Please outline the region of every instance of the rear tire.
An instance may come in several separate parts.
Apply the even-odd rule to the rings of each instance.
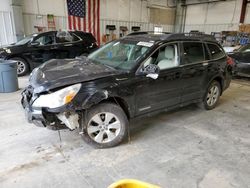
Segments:
[[[14,57],[14,58],[9,59],[17,62],[17,74],[18,76],[22,76],[26,75],[29,71],[29,66],[27,62],[23,59],[18,57]]]
[[[221,86],[219,82],[217,81],[212,81],[208,88],[204,97],[201,105],[204,109],[209,110],[214,109],[217,104],[219,100],[219,98],[221,94]]]
[[[79,56],[85,56],[86,57],[90,54],[86,53],[84,53]]]
[[[107,148],[116,146],[122,142],[126,138],[128,129],[128,120],[126,115],[119,105],[111,103],[102,103],[93,107],[86,111],[84,115],[83,125],[83,132],[82,136],[83,140],[98,148]]]

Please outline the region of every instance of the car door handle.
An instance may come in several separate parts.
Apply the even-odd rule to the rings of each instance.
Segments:
[[[49,49],[58,49],[58,47],[56,46],[54,46]]]
[[[66,47],[71,46],[73,46],[73,44],[65,44],[64,46]]]
[[[207,66],[208,64],[208,62],[203,62],[202,64],[203,66]]]

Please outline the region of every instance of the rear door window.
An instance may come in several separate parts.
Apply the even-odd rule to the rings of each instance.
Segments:
[[[221,58],[225,56],[225,54],[222,48],[221,48],[217,45],[213,44],[209,44],[209,42],[207,45],[211,55],[211,58],[212,60]]]
[[[96,40],[92,34],[90,33],[85,33],[84,36],[86,39],[92,43],[95,43],[96,41]]]
[[[203,44],[199,42],[183,42],[183,63],[186,64],[196,63],[199,62],[204,61],[204,55]]]
[[[56,43],[66,43],[73,42],[74,38],[69,32],[65,31],[58,31],[56,35]]]

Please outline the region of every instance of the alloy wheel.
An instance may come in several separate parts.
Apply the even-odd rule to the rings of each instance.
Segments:
[[[25,72],[26,68],[26,67],[25,63],[21,61],[17,61],[17,71],[18,75],[19,75]]]
[[[218,99],[220,94],[219,93],[219,89],[217,85],[215,85],[211,87],[207,95],[207,104],[208,106],[212,106],[216,103]]]
[[[119,135],[121,128],[121,123],[117,117],[117,116],[112,113],[108,112],[103,112],[95,115],[91,118],[87,126],[87,132],[91,139],[98,143],[107,143],[112,141]]]

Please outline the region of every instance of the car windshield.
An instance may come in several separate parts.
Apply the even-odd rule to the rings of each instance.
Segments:
[[[122,41],[117,41],[111,42],[105,45],[101,48],[88,56],[89,59],[97,63],[103,64],[117,69],[126,70],[131,70],[136,64],[140,57],[144,56],[149,49],[153,44],[154,43],[146,42],[142,42],[130,41],[120,40]]]
[[[31,41],[33,37],[33,35],[29,35],[31,36],[28,36],[15,43],[15,45],[22,45],[27,43]]]
[[[241,52],[250,52],[250,45],[245,45],[241,47],[236,51]]]

